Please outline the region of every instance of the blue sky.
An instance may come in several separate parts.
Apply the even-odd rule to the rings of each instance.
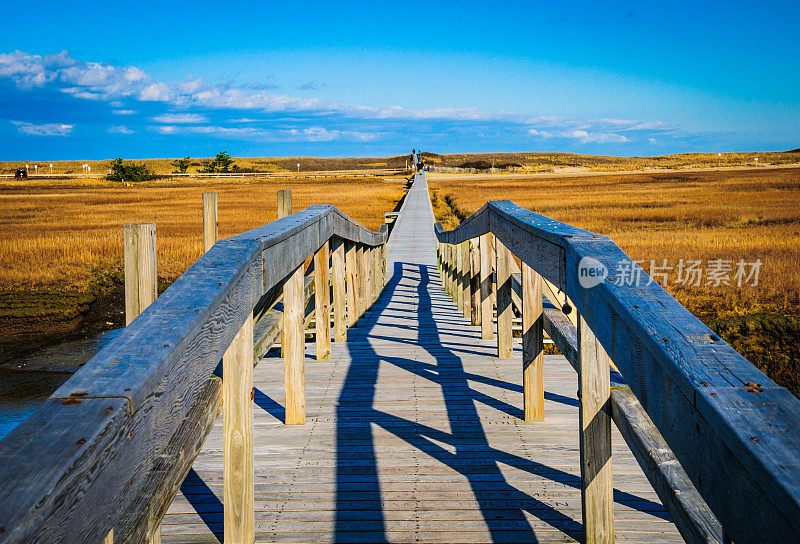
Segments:
[[[430,4],[367,2],[175,2],[169,3],[17,2],[4,8],[6,27],[0,36],[0,160],[37,160],[209,156],[223,149],[237,156],[379,156],[406,153],[412,146],[441,153],[496,151],[563,151],[598,154],[649,155],[695,151],[781,150],[800,147],[800,2],[726,2],[442,2]]]

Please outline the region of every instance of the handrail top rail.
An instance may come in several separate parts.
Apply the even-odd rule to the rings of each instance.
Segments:
[[[713,455],[731,456],[747,470],[741,481],[758,482],[767,499],[781,505],[784,515],[800,518],[800,400],[774,382],[725,342],[639,268],[639,280],[631,284],[615,281],[619,262],[638,266],[612,239],[543,216],[506,200],[488,202],[453,230],[445,230],[438,222],[433,229],[439,243],[458,244],[490,232],[519,258],[569,297],[681,461],[693,479],[705,473],[691,448],[698,448],[692,437],[704,438]],[[608,271],[605,280],[591,287],[582,287],[579,277],[580,264],[585,260]],[[687,430],[691,421],[697,424],[697,429]]]
[[[348,240],[373,246],[385,243],[387,230],[384,224],[379,232],[371,231],[331,205],[313,205],[291,215],[230,238],[219,241],[199,259],[114,339],[49,397],[56,399],[80,397],[112,397],[128,399],[130,412],[136,411],[165,371],[184,350],[187,337],[191,331],[205,323],[234,285],[248,273],[262,272],[251,270],[258,260],[263,260],[266,252],[307,229],[317,227],[321,222],[334,219],[332,233]],[[285,274],[268,279],[265,274],[259,296],[267,291],[283,278]],[[175,311],[196,317],[189,321],[175,319]],[[306,255],[316,250],[318,246],[304,251]]]

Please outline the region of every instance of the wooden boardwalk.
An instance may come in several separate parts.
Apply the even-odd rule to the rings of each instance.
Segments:
[[[441,287],[436,264],[433,218],[424,176],[418,176],[392,233],[386,264],[390,278],[380,298],[349,332],[347,343],[334,343],[331,361],[315,361],[313,344],[308,346],[306,368],[307,423],[303,426],[284,426],[283,360],[275,356],[263,359],[254,371],[254,433],[256,542],[570,542],[581,537],[581,505],[576,373],[562,356],[545,356],[545,423],[522,423],[521,359],[517,349],[514,359],[497,360],[495,341],[480,340],[480,328],[471,326]],[[163,542],[199,543],[222,542],[222,421],[220,417],[162,523]],[[681,538],[619,433],[614,429],[613,452],[616,539],[620,542],[680,542]]]

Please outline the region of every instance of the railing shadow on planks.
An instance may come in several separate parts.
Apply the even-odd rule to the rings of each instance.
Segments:
[[[385,283],[387,224],[377,232],[367,229],[332,206],[313,205],[291,216],[291,192],[279,190],[279,220],[216,243],[216,193],[203,194],[205,254],[155,301],[155,264],[129,262],[137,253],[155,256],[155,225],[126,225],[126,311],[139,304],[143,311],[110,343],[51,396],[36,412],[0,442],[0,543],[160,542],[160,521],[196,457],[220,410],[224,413],[224,529],[226,542],[253,542],[252,367],[281,335],[286,374],[286,424],[305,423],[304,363],[305,359],[305,331],[313,312],[316,317],[316,358],[330,358],[330,314],[332,309],[335,341],[346,341],[346,331],[377,298]],[[304,279],[305,264],[313,255],[313,280]],[[283,313],[273,308],[282,295]],[[313,294],[313,309],[305,309]]]
[[[560,223],[506,201],[489,202],[455,229],[447,231],[435,224],[442,284],[473,324],[482,326],[482,338],[493,339],[493,311],[496,298],[498,357],[511,357],[513,308],[522,314],[524,414],[527,421],[543,420],[542,342],[545,331],[578,372],[580,405],[580,455],[585,542],[614,542],[611,425],[612,418],[686,542],[800,542],[800,401],[772,381],[717,336],[643,272],[640,282],[614,281],[618,263],[633,262],[611,239]],[[598,280],[606,269],[609,276],[592,287],[578,275],[592,267]]]

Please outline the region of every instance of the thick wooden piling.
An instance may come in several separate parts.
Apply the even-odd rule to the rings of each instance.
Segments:
[[[154,301],[157,296],[156,236],[156,225],[148,222],[143,224],[127,224],[123,226],[124,249],[126,325],[131,323],[142,311]]]
[[[202,197],[203,223],[203,233],[204,253],[211,249],[218,239],[218,217],[217,192],[203,192]]]

